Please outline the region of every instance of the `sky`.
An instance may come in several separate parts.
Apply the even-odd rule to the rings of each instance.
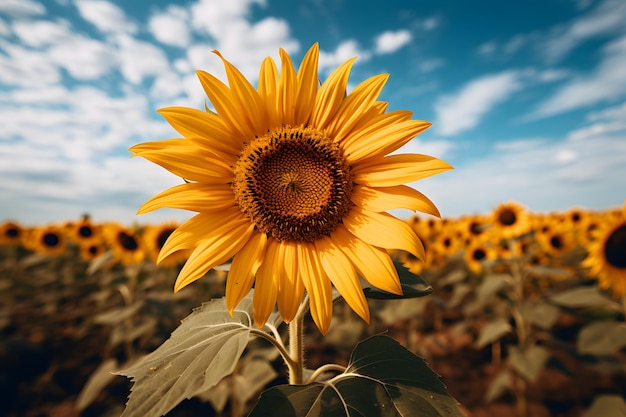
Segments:
[[[278,48],[286,49],[297,66],[313,42],[320,45],[319,73],[322,80],[339,64],[352,57],[358,57],[350,76],[349,89],[375,74],[390,73],[390,77],[379,99],[389,102],[389,109],[412,110],[414,119],[428,120],[434,124],[400,151],[433,155],[453,165],[456,169],[410,184],[428,196],[446,217],[488,213],[501,202],[515,200],[535,212],[563,211],[575,207],[598,209],[623,206],[626,195],[626,0],[440,1],[410,0],[363,2],[356,0],[155,0],[0,0],[0,221],[9,219],[31,224],[72,220],[88,213],[95,221],[147,222],[188,219],[193,213],[165,209],[136,217],[136,209],[152,195],[182,182],[180,178],[140,158],[131,158],[127,148],[137,143],[177,137],[176,133],[155,111],[173,105],[203,109],[206,99],[194,71],[199,68],[225,79],[221,60],[210,51],[217,49],[256,85],[259,66],[266,55],[278,59]]]

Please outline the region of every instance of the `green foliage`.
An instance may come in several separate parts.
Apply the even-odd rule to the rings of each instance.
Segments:
[[[415,355],[391,338],[379,335],[370,338],[358,344],[352,353],[348,367],[344,372],[325,382],[316,382],[306,385],[285,385],[272,388],[264,392],[249,417],[347,416],[407,416],[463,416],[453,398],[448,395],[437,374],[430,369],[423,359]]]
[[[164,415],[182,401],[204,392],[217,384],[226,376],[233,372],[248,342],[253,324],[252,315],[252,298],[249,294],[239,305],[231,317],[226,308],[224,299],[209,301],[193,311],[172,334],[170,338],[152,353],[126,369],[117,373],[132,378],[134,383],[123,417]]]
[[[433,292],[433,288],[421,277],[412,273],[401,263],[396,261],[394,265],[398,273],[402,288],[403,293],[400,295],[393,294],[373,287],[367,287],[363,290],[366,297],[371,299],[392,300],[396,300],[421,297],[429,295]]]

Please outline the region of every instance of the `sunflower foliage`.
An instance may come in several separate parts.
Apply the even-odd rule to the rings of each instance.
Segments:
[[[133,385],[123,417],[165,415],[185,399],[198,397],[211,402],[214,408],[223,410],[228,400],[232,410],[236,402],[242,410],[247,402],[277,374],[269,365],[269,355],[256,344],[249,343],[256,337],[268,340],[278,347],[281,354],[286,355],[278,328],[283,321],[278,312],[272,314],[262,329],[258,328],[253,319],[253,289],[234,310],[232,316],[228,313],[224,298],[212,300],[203,304],[192,312],[160,347],[150,354],[139,359],[129,367],[115,374],[131,378]],[[390,337],[377,335],[358,344],[352,353],[349,365],[343,372],[328,380],[328,373],[319,372],[320,376],[303,385],[281,385],[272,387],[263,393],[249,416],[348,416],[356,410],[367,415],[373,412],[381,416],[462,416],[455,399],[448,394],[438,376],[421,357],[415,355]],[[399,265],[401,283],[407,291],[406,299],[429,295],[433,290],[424,280]],[[377,299],[399,299],[402,297],[371,292],[368,287],[363,290]],[[247,391],[245,396],[236,395],[242,389]],[[315,374],[315,370],[307,370],[309,374]]]

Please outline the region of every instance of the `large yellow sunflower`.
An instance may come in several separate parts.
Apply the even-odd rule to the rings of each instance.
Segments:
[[[376,100],[389,75],[378,75],[364,81],[346,95],[348,78],[354,59],[350,59],[333,71],[320,87],[318,76],[319,48],[315,43],[306,54],[297,73],[286,51],[280,49],[281,71],[269,56],[262,62],[256,90],[232,64],[215,51],[225,66],[228,86],[207,72],[196,71],[215,112],[176,107],[160,109],[160,114],[184,137],[140,144],[130,148],[133,153],[160,165],[186,181],[153,197],[139,209],[139,214],[163,207],[191,210],[198,213],[174,231],[161,250],[160,260],[181,249],[194,249],[175,282],[175,292],[200,278],[211,268],[233,258],[226,285],[226,303],[230,313],[255,284],[253,312],[256,325],[263,326],[276,304],[286,323],[294,318],[306,289],[313,319],[322,333],[327,332],[332,314],[332,284],[339,291],[354,311],[368,322],[369,310],[358,277],[362,277],[378,288],[397,294],[402,292],[399,278],[386,249],[405,250],[423,259],[424,253],[422,243],[407,223],[386,213],[389,209],[404,208],[439,215],[435,205],[422,194],[404,184],[451,169],[447,163],[429,156],[414,154],[390,154],[431,125],[427,121],[411,120],[409,111],[386,111],[387,103]]]
[[[607,216],[606,220],[594,232],[595,239],[588,244],[588,257],[583,261],[582,266],[590,268],[591,275],[598,279],[600,288],[608,289],[610,288],[616,297],[626,296],[626,202],[621,215]]]

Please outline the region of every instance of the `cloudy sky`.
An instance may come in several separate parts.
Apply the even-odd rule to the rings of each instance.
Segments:
[[[491,0],[433,2],[422,0],[363,2],[355,0],[185,0],[0,0],[0,220],[11,219],[33,224],[77,218],[87,212],[97,221],[118,220],[126,223],[189,218],[189,213],[163,210],[155,214],[135,216],[136,208],[153,194],[181,182],[170,173],[139,158],[131,159],[127,149],[135,143],[173,137],[177,134],[154,112],[157,108],[173,105],[202,108],[205,98],[193,71],[200,68],[224,77],[220,61],[210,50],[218,49],[255,83],[259,66],[264,56],[278,57],[278,48],[285,48],[297,63],[313,42],[320,42],[320,78],[346,59],[359,56],[350,78],[350,87],[379,72],[392,74],[381,97],[390,103],[390,109],[411,109],[415,118],[433,121],[433,126],[406,146],[407,151],[434,155],[451,163],[456,169],[413,184],[435,202],[444,216],[489,212],[501,201],[516,200],[534,211],[564,210],[576,206],[598,209],[622,205],[626,196],[626,0],[533,0],[518,2]]]

